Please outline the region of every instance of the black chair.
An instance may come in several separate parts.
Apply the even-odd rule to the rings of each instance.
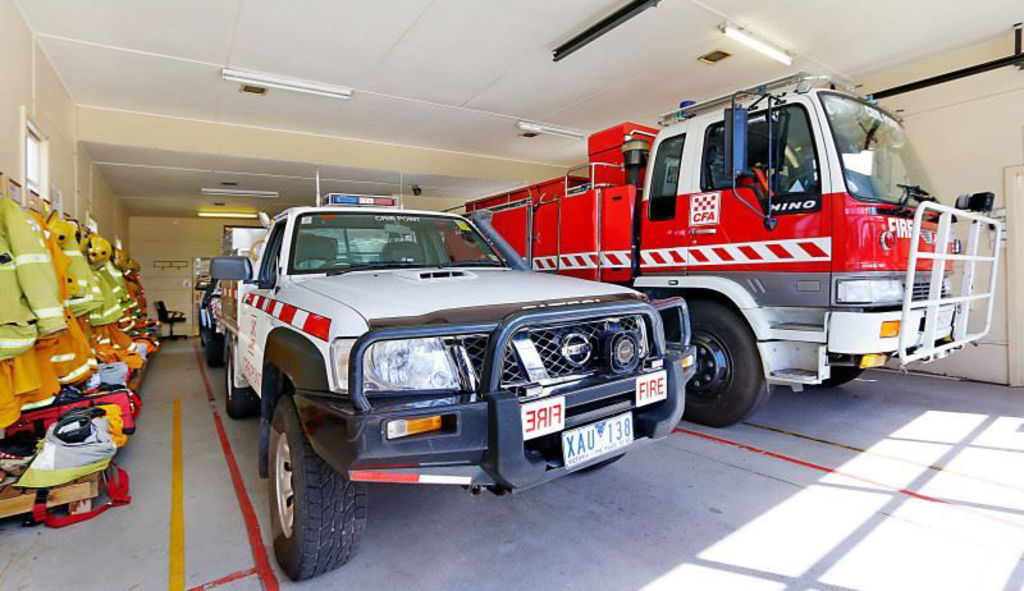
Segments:
[[[181,338],[186,335],[174,335],[173,330],[174,324],[178,323],[185,322],[186,318],[184,312],[176,311],[168,311],[164,302],[161,300],[155,303],[158,320],[169,327],[169,332],[168,339]]]

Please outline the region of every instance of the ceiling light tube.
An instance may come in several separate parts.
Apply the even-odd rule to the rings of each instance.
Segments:
[[[730,24],[721,25],[720,29],[725,35],[767,56],[788,66],[792,65],[792,56],[784,50],[754,35],[747,31]]]
[[[577,139],[585,138],[585,134],[577,130],[566,128],[557,127],[539,123],[527,121],[518,121],[516,125],[520,131],[528,133],[557,135],[559,136]]]
[[[248,197],[255,198],[278,198],[280,194],[276,191],[248,190],[242,189],[232,189],[214,188],[202,187],[201,194],[205,196],[233,197],[240,198],[244,198]]]
[[[273,88],[334,98],[349,99],[354,91],[348,88],[311,81],[257,72],[246,71],[227,68],[222,68],[222,76],[224,80],[246,84]]]
[[[256,212],[228,212],[200,211],[196,214],[201,218],[222,218],[245,219],[256,219],[260,215]]]

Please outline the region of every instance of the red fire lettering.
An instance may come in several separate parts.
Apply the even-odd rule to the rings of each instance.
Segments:
[[[527,422],[525,431],[530,432],[534,431],[537,427],[536,420],[536,411],[531,409],[527,411]]]
[[[549,408],[543,407],[538,410],[537,415],[538,415],[537,420],[538,429],[542,429],[547,427],[549,423]]]

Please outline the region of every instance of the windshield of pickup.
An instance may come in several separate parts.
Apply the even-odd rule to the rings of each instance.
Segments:
[[[339,273],[358,270],[397,268],[474,266],[503,267],[503,261],[477,231],[464,219],[442,216],[344,212],[312,212],[296,217],[289,267],[290,274]]]
[[[921,164],[900,123],[884,111],[858,99],[834,93],[821,93],[820,96],[840,155],[848,192],[858,199],[899,203],[904,199],[907,190],[905,186],[919,187],[927,193],[932,187]]]

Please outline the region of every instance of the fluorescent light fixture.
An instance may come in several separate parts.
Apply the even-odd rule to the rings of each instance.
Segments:
[[[788,66],[792,65],[792,57],[784,50],[748,32],[733,25],[728,24],[720,26],[720,29],[725,35],[767,56]]]
[[[201,194],[205,196],[231,197],[240,198],[278,198],[280,194],[276,191],[246,190],[247,189],[230,189],[202,187]]]
[[[567,128],[562,128],[534,122],[526,121],[518,121],[516,125],[519,130],[527,134],[546,134],[555,135],[577,139],[581,139],[586,136],[580,131]]]
[[[198,217],[205,218],[222,218],[245,219],[256,219],[260,215],[256,212],[232,212],[226,211],[222,212],[206,211],[197,212]]]
[[[268,87],[334,98],[350,99],[353,91],[348,88],[316,82],[264,73],[222,68],[222,79],[242,84]]]

